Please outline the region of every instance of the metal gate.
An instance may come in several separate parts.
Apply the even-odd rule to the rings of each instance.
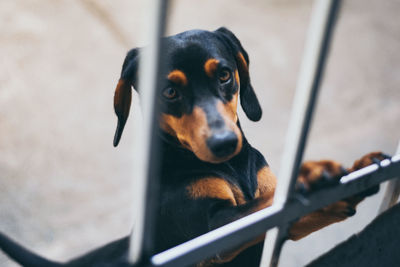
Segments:
[[[319,0],[315,1],[304,54],[297,85],[295,98],[285,146],[276,190],[273,205],[172,248],[152,256],[149,249],[152,248],[155,202],[154,196],[157,192],[157,139],[156,134],[157,108],[155,104],[155,90],[157,86],[161,45],[160,38],[164,35],[168,0],[152,0],[148,24],[148,42],[150,46],[146,49],[142,58],[140,71],[141,93],[144,126],[136,129],[142,131],[140,141],[135,141],[135,153],[141,156],[135,158],[141,162],[135,162],[135,177],[139,178],[134,191],[135,214],[136,220],[131,237],[129,259],[131,263],[140,262],[147,266],[185,266],[199,262],[214,255],[219,252],[236,246],[269,230],[265,242],[261,266],[277,266],[280,253],[284,240],[284,234],[290,222],[313,211],[391,179],[381,207],[380,212],[388,208],[396,202],[400,191],[400,179],[396,179],[400,172],[400,154],[342,177],[339,185],[319,190],[306,198],[294,197],[294,186],[306,143],[328,52],[335,21],[338,15],[341,0]]]

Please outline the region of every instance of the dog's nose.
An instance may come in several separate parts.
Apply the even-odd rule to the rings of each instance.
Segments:
[[[235,133],[231,131],[223,131],[214,134],[209,138],[207,140],[207,145],[211,151],[215,156],[220,158],[225,157],[235,152],[238,143],[238,139]]]

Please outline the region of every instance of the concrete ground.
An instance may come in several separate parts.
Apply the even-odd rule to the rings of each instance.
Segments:
[[[143,44],[141,32],[145,25],[144,1],[120,0],[90,0],[60,1],[7,0],[0,3],[0,229],[40,254],[56,260],[66,260],[104,243],[129,233],[131,226],[131,176],[133,120],[138,116],[138,106],[131,111],[131,117],[119,147],[115,149],[112,144],[116,121],[112,105],[113,93],[126,50]],[[394,153],[400,134],[400,21],[400,1],[351,0],[344,1],[306,153],[306,159],[335,159],[349,166],[353,160],[370,151],[377,150]],[[195,27],[212,30],[226,25],[240,38],[251,59],[250,70],[253,84],[263,107],[264,115],[260,122],[254,124],[241,115],[242,124],[248,138],[266,157],[274,172],[278,172],[298,72],[311,10],[311,1],[283,1],[175,0],[170,10],[169,35]],[[361,229],[375,216],[383,190],[380,194],[369,199],[360,205],[357,215],[345,222],[333,225],[300,241],[287,243],[282,254],[280,266],[302,266]],[[16,266],[0,253],[0,266]]]

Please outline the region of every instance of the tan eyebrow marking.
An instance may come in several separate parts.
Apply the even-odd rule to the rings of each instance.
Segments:
[[[187,78],[184,72],[180,70],[174,70],[170,72],[167,77],[168,77],[169,80],[177,84],[184,86],[186,86],[188,82]]]
[[[207,60],[204,65],[204,69],[208,77],[212,78],[214,74],[217,69],[219,62],[218,60],[214,58],[211,58]]]

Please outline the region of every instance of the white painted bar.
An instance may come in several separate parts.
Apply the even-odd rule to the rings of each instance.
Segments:
[[[313,84],[318,68],[318,63],[323,43],[324,34],[328,21],[330,11],[333,1],[331,0],[316,0],[314,3],[311,20],[307,36],[306,44],[296,88],[293,107],[281,163],[278,182],[274,197],[274,205],[281,208],[285,203],[291,190],[290,186],[292,183],[291,179],[293,169],[297,167],[295,161],[296,153],[298,149],[301,137],[302,129],[305,122],[307,108],[311,98]],[[269,266],[273,259],[273,252],[279,234],[275,233],[273,235],[267,234],[264,244],[264,249],[260,265],[260,267],[264,267]]]
[[[157,77],[157,67],[159,54],[160,40],[164,16],[162,16],[163,0],[150,0],[145,2],[148,4],[147,11],[147,29],[143,29],[144,39],[147,46],[144,50],[140,60],[139,77],[140,99],[143,117],[143,122],[141,127],[135,127],[135,136],[133,153],[139,156],[134,156],[132,179],[133,189],[132,188],[133,197],[132,201],[134,218],[134,225],[130,240],[129,257],[129,263],[136,263],[141,255],[143,241],[145,237],[144,228],[146,221],[145,214],[146,198],[146,194],[148,182],[148,173],[150,161],[150,139],[152,127],[152,119],[154,115],[154,110],[153,103],[154,101]]]

